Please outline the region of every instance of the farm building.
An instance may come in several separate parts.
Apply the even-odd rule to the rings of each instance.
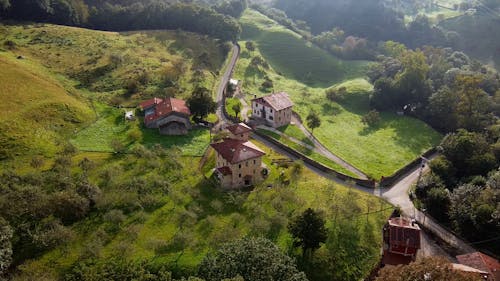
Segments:
[[[472,253],[456,256],[457,259],[460,264],[476,269],[484,273],[485,280],[492,281],[500,281],[500,262],[493,258],[480,252],[474,252]]]
[[[184,100],[173,98],[167,98],[163,99],[159,98],[155,98],[145,101],[140,104],[140,108],[144,111],[144,123],[147,128],[155,128],[159,129],[160,134],[167,135],[185,135],[192,128],[190,118],[191,113]]]
[[[292,115],[292,111],[293,103],[286,92],[280,92],[258,98],[257,97],[252,100],[252,118],[259,121],[263,121],[265,124],[275,128],[290,124]]]

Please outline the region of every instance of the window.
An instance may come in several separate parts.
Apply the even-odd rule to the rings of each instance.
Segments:
[[[270,113],[274,112],[272,111],[274,110],[270,109]]]
[[[241,169],[241,164],[239,164],[239,168]]]
[[[246,167],[248,167],[248,161],[246,161]]]
[[[239,178],[241,178],[241,174],[239,174]]]
[[[273,120],[273,116],[268,116],[269,121],[270,120]]]
[[[255,166],[256,163],[256,160],[253,160]]]

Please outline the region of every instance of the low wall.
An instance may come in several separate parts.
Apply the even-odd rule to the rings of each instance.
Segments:
[[[421,157],[425,157],[425,158],[429,157],[437,152],[437,148],[432,148],[424,153],[422,156],[417,158],[402,168],[400,169],[390,176],[386,177],[383,177],[380,182],[380,186],[383,187],[390,187],[393,185],[408,173],[413,170],[417,168],[421,165],[422,160]]]
[[[270,142],[279,147],[288,153],[310,165],[321,171],[331,174],[340,179],[344,181],[352,181],[361,186],[371,188],[375,188],[375,182],[372,180],[366,180],[350,177],[352,176],[345,175],[336,171],[331,168],[324,165],[310,158],[288,146],[271,137],[264,134],[257,132],[259,131],[254,131],[254,134],[258,135],[258,136],[263,138]]]

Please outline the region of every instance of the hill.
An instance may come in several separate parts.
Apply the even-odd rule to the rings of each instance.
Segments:
[[[35,63],[27,60],[17,60],[9,53],[0,53],[0,98],[2,102],[0,106],[0,160],[12,159],[19,157],[40,155],[50,157],[60,150],[60,144],[75,130],[89,122],[94,117],[87,103],[81,101],[75,92],[69,91],[47,71]]]
[[[256,11],[247,10],[241,19],[244,37],[257,42],[255,50],[247,50],[245,41],[241,41],[242,52],[235,71],[235,79],[242,79],[242,86],[248,101],[256,95],[268,94],[273,91],[286,91],[295,103],[295,110],[304,120],[312,109],[320,115],[322,125],[314,131],[315,136],[331,151],[369,176],[378,179],[382,176],[390,175],[417,157],[422,153],[439,143],[441,135],[423,122],[415,118],[400,116],[393,112],[381,113],[382,121],[376,128],[369,128],[361,122],[363,115],[369,112],[369,97],[374,87],[367,81],[363,71],[368,66],[366,62],[341,61],[327,53],[307,45],[306,41],[296,36],[292,32]],[[345,98],[336,102],[329,101],[324,92],[331,87],[346,87],[348,94]],[[282,43],[282,38],[291,38],[296,46],[303,46],[301,53],[295,56],[288,54],[288,47]],[[311,76],[308,84],[298,72],[306,72],[315,73]],[[266,89],[262,85],[267,79],[272,81],[272,87]],[[326,68],[328,72],[322,71],[324,65],[328,65],[328,62],[337,62]],[[264,57],[264,62],[256,63],[255,57]],[[267,40],[261,39],[268,34]],[[250,19],[256,19],[251,24]]]
[[[291,31],[280,25],[257,11],[247,9],[240,20],[242,27],[242,40],[251,40],[256,42],[264,58],[271,63],[276,70],[286,76],[297,80],[310,86],[321,87],[327,87],[342,80],[363,75],[367,61],[349,61],[341,60],[331,55],[327,52],[305,41],[298,34]]]

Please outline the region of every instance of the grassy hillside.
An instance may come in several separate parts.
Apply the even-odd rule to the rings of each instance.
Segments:
[[[93,118],[93,114],[88,105],[69,92],[46,70],[33,62],[15,59],[12,54],[0,52],[0,113],[0,160],[11,159],[20,157],[37,155],[48,157],[61,150],[61,145],[73,131],[86,124]]]
[[[356,275],[360,278],[368,273],[378,260],[381,243],[380,230],[391,210],[389,205],[380,199],[331,182],[303,169],[297,181],[292,180],[291,186],[280,186],[278,178],[282,171],[287,178],[293,177],[291,168],[281,167],[271,164],[272,160],[279,157],[277,153],[269,150],[259,144],[268,154],[264,161],[271,170],[270,177],[265,183],[248,193],[234,193],[222,192],[203,179],[197,168],[198,158],[155,157],[150,153],[140,156],[135,154],[98,160],[94,160],[95,166],[89,173],[91,180],[99,183],[104,193],[96,206],[100,211],[93,216],[73,226],[74,236],[70,241],[35,260],[26,262],[20,269],[21,273],[16,280],[23,280],[28,276],[36,276],[45,280],[54,280],[76,263],[91,259],[102,260],[118,255],[128,259],[151,261],[158,265],[166,266],[177,275],[183,273],[196,273],[197,266],[207,252],[225,242],[247,236],[264,236],[277,243],[283,251],[293,254],[292,240],[287,231],[288,221],[308,207],[324,210],[330,234],[341,238],[347,243],[333,246],[345,250],[331,251],[359,271]],[[118,224],[106,219],[105,212],[116,209],[127,210],[125,218]],[[144,193],[160,183],[164,191],[154,194],[154,198],[148,198]],[[105,174],[120,172],[120,176],[104,182]],[[132,188],[145,181],[152,184],[143,186],[141,191]],[[326,255],[330,250],[323,246],[317,255]],[[363,258],[359,258],[352,251],[363,250]],[[171,168],[172,163],[180,163],[175,170]],[[153,201],[155,208],[147,207]],[[137,202],[146,207],[138,208]],[[320,274],[332,274],[326,270]],[[330,206],[343,206],[334,209]],[[271,183],[273,188],[266,188]]]
[[[347,61],[339,59],[301,39],[299,35],[278,24],[274,21],[254,10],[247,9],[240,20],[243,31],[241,36],[242,40],[251,40],[256,42],[263,56],[277,72],[281,73],[285,76],[292,78],[310,86],[325,87],[352,77],[356,77],[363,74],[367,62],[363,61]]]
[[[138,101],[155,95],[175,95],[181,97],[188,96],[196,85],[204,86],[211,89],[216,79],[217,72],[222,66],[228,51],[227,45],[205,36],[179,31],[151,31],[123,33],[97,31],[79,28],[44,24],[0,26],[0,47],[31,59],[40,61],[41,64],[55,72],[70,78],[75,82],[75,86],[97,93],[96,97],[115,104],[136,105]]]
[[[394,113],[387,112],[381,114],[382,122],[375,128],[369,128],[361,122],[361,117],[369,111],[369,96],[374,87],[361,75],[356,78],[343,80],[331,87],[346,87],[349,93],[345,99],[337,103],[326,100],[325,90],[330,86],[316,86],[312,87],[291,75],[280,71],[279,66],[274,65],[272,59],[266,56],[259,41],[256,51],[248,51],[245,46],[245,41],[241,41],[242,53],[235,72],[235,79],[242,79],[242,87],[249,101],[255,95],[263,95],[273,91],[287,91],[296,105],[294,109],[305,120],[308,113],[313,110],[319,114],[322,122],[320,127],[314,130],[315,136],[331,151],[373,178],[378,179],[382,176],[388,176],[411,161],[422,153],[440,142],[442,136],[423,122],[413,118],[398,116]],[[256,24],[261,26],[267,22],[266,29],[285,33],[289,32],[272,21],[263,19]],[[268,69],[261,65],[256,66],[251,64],[253,57],[263,56],[270,65]],[[273,89],[263,89],[261,85],[267,77],[273,81]],[[278,43],[274,47],[270,43],[269,47],[275,49],[275,53],[279,53],[284,47]],[[254,14],[254,12],[246,12],[244,18]],[[305,52],[302,59],[307,60],[309,53]]]

